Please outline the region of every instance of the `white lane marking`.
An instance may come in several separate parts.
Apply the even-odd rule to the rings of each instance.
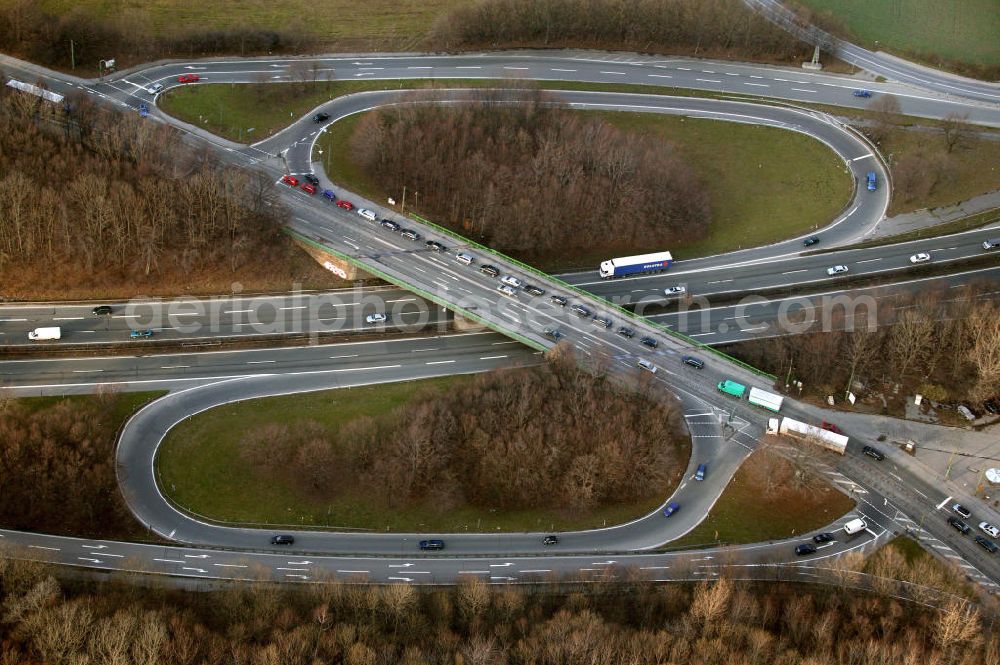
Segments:
[[[671,78],[673,77],[669,75],[651,74],[646,75],[649,77],[662,78]]]
[[[53,320],[58,321],[83,320],[85,318],[83,317],[53,317]]]
[[[855,262],[856,264],[860,264],[879,261],[883,259],[880,257],[878,258],[877,258],[861,260]]]
[[[743,82],[744,85],[760,87],[770,87],[768,84],[764,84],[748,82]]]
[[[808,271],[806,270],[808,269],[801,269],[797,270],[782,272],[781,274],[783,275],[799,273]]]
[[[457,66],[454,68],[459,69],[480,69],[483,67],[479,66]]]
[[[496,356],[491,356],[481,357],[480,360],[501,359],[509,357],[505,355],[498,355]]]
[[[219,567],[242,568],[247,568],[249,565],[237,564],[230,564],[214,563],[213,566]]]
[[[173,369],[190,368],[190,366],[188,365],[173,365],[171,366],[161,366],[161,369]]]
[[[171,563],[176,563],[180,564],[186,562],[179,560],[172,560],[168,559],[154,558],[153,560],[155,561]]]
[[[530,68],[526,67],[514,67],[506,66],[502,69],[509,70],[527,70]]]
[[[280,307],[277,309],[282,310],[296,310],[307,309],[309,305],[301,305],[303,306],[285,307]]]
[[[791,90],[795,91],[799,91],[809,93],[816,93],[816,91],[814,90],[805,89],[797,88],[791,88]]]
[[[245,363],[249,365],[262,364],[268,364],[277,362],[274,360],[264,360],[262,361],[248,361]]]
[[[226,314],[243,313],[249,313],[253,311],[255,311],[251,309],[246,309],[242,310],[234,310],[224,311],[220,313],[224,315]]]
[[[432,69],[432,67],[430,66],[408,66],[407,69]]]
[[[626,72],[602,71],[598,72],[602,74],[617,75],[626,75]]]
[[[578,70],[574,69],[564,69],[552,68],[551,71],[566,72],[575,72]]]
[[[552,571],[549,569],[526,569],[518,571],[520,574],[535,573],[546,573]]]
[[[309,568],[277,567],[274,569],[278,570],[289,571],[308,572]]]
[[[467,571],[458,571],[459,574],[487,574],[491,571],[485,570],[471,570]]]
[[[193,571],[191,572],[202,573],[206,573],[209,572],[205,570],[200,568],[192,567],[182,567],[182,570]]]
[[[429,365],[449,364],[457,362],[454,360],[445,360],[441,361],[435,361],[427,362],[424,364]]]
[[[947,504],[952,498],[952,496],[948,496],[948,497],[944,499],[941,503],[936,506],[936,509],[939,510]]]
[[[57,551],[61,551],[60,548],[44,546],[34,545],[29,545],[28,547],[30,548],[46,550]]]
[[[722,83],[721,82],[723,81],[719,80],[715,80],[696,78],[695,80],[699,82]]]

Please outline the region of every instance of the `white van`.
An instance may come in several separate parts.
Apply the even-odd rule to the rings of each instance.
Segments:
[[[847,535],[854,535],[867,529],[866,523],[860,518],[852,519],[844,525],[844,530]]]
[[[992,238],[984,241],[982,245],[985,250],[989,250],[993,249],[1000,248],[1000,238]]]
[[[372,211],[368,209],[360,208],[356,213],[368,220],[373,222],[377,220],[376,214]]]

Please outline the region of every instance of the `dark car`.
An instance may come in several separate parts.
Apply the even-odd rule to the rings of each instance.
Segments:
[[[698,358],[693,356],[682,356],[682,362],[697,369],[703,369],[705,365],[704,361]]]
[[[678,511],[680,507],[679,503],[675,502],[669,502],[663,510],[664,516],[669,517],[673,514]]]
[[[564,307],[568,304],[568,300],[564,297],[557,295],[551,295],[550,298],[551,302],[559,306]]]
[[[313,118],[314,122],[321,123],[319,122],[324,122],[330,119],[330,115],[325,112],[321,112],[314,115]]]
[[[271,538],[271,545],[290,545],[294,544],[294,537],[290,535],[276,535]]]
[[[544,329],[544,333],[546,336],[558,341],[566,335],[559,330],[560,329],[549,328]]]
[[[492,277],[496,277],[500,274],[500,270],[496,267],[490,264],[485,264],[480,267],[481,272],[488,275]]]
[[[544,290],[536,286],[532,285],[524,285],[523,290],[528,294],[536,296],[541,296],[545,294]]]
[[[657,339],[647,336],[645,336],[640,339],[641,343],[651,348],[657,348],[658,344]]]
[[[818,544],[821,544],[834,541],[835,537],[833,534],[824,532],[824,533],[817,534],[813,537],[813,541]]]
[[[707,466],[704,462],[697,467],[697,469],[693,480],[699,481],[703,481],[707,472]]]
[[[323,197],[331,201],[336,201],[336,195],[333,190],[325,189],[322,193]]]
[[[885,455],[874,447],[867,445],[863,447],[863,453],[868,456],[880,461],[885,460]]]
[[[1000,397],[994,397],[984,401],[983,406],[986,411],[992,414],[1000,414]]]
[[[580,317],[591,317],[591,311],[583,305],[576,304],[570,307],[570,311]]]
[[[411,229],[404,229],[399,232],[402,236],[411,240],[415,241],[419,240],[421,236],[415,231]]]
[[[825,421],[821,421],[821,429],[832,432],[836,434],[843,434],[842,430],[836,425]]]
[[[865,98],[869,98],[872,96],[872,92],[868,90],[864,89],[857,89],[852,92],[855,97]]]
[[[613,322],[610,318],[602,316],[595,316],[593,320],[594,323],[601,325],[606,328],[610,328]]]
[[[388,229],[397,233],[401,228],[399,224],[390,220],[381,220],[380,225],[384,228]]]
[[[812,554],[817,552],[817,548],[812,544],[808,543],[804,543],[797,546],[795,550],[796,555],[800,556]]]
[[[996,543],[982,536],[977,535],[974,540],[990,553],[996,553],[999,548]]]
[[[622,336],[626,338],[633,338],[635,334],[634,330],[626,326],[622,326],[617,330],[617,334]]]
[[[444,541],[440,539],[429,539],[419,541],[419,548],[424,551],[435,551],[444,549]]]
[[[112,307],[109,305],[100,305],[92,309],[92,315],[97,316],[110,315],[112,312]]]
[[[803,243],[804,246],[811,246],[820,242],[820,238],[817,236],[813,236],[805,239]]]
[[[954,516],[950,516],[947,521],[952,526],[957,530],[964,534],[968,534],[972,528],[961,520]]]
[[[548,535],[543,538],[543,545],[553,545],[558,543],[559,541],[558,537],[554,535]]]
[[[320,182],[319,178],[315,175],[311,173],[303,174],[303,179],[307,182],[315,186],[318,186]]]
[[[437,241],[432,240],[428,240],[425,244],[427,248],[440,252],[444,252],[448,249],[441,243]]]

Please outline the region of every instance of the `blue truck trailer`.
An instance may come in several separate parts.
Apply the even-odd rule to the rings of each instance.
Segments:
[[[634,274],[660,272],[668,269],[672,263],[672,256],[669,251],[619,258],[603,261],[600,265],[600,276],[604,279]]]

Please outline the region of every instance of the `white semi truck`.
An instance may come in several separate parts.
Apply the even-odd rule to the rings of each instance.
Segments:
[[[61,327],[41,327],[35,329],[28,333],[29,340],[36,341],[57,340],[61,339]]]
[[[786,435],[812,442],[818,445],[843,455],[846,450],[849,439],[846,435],[839,434],[805,423],[786,417],[782,418],[771,418],[768,422],[767,434]]]

